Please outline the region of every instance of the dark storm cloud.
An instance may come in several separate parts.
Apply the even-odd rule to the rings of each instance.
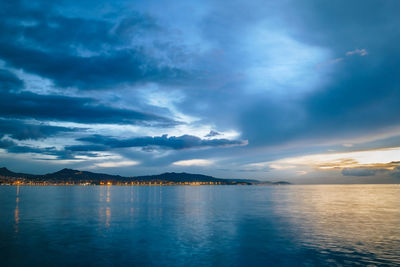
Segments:
[[[248,143],[244,141],[235,140],[221,139],[202,139],[198,137],[189,135],[177,136],[179,137],[174,136],[168,137],[168,135],[164,135],[156,137],[151,137],[151,136],[132,138],[123,140],[99,135],[93,135],[93,136],[82,138],[78,140],[96,144],[100,144],[105,145],[111,148],[139,147],[159,147],[165,149],[170,149],[177,150],[194,148],[213,147],[221,147],[230,146],[245,145]]]
[[[65,153],[62,151],[58,151],[53,147],[42,148],[23,145],[20,145],[16,142],[14,140],[2,138],[1,140],[0,138],[0,148],[5,150],[10,153],[14,153],[18,154],[25,153],[33,153],[45,155],[55,155],[61,152],[63,154]]]
[[[103,19],[94,19],[78,17],[68,17],[60,15],[50,15],[43,12],[42,16],[37,15],[33,16],[29,13],[21,14],[16,17],[11,17],[7,14],[4,15],[3,23],[1,24],[3,31],[7,31],[9,35],[2,38],[5,43],[12,38],[17,41],[22,38],[29,40],[28,47],[34,44],[51,52],[62,52],[75,53],[78,48],[93,52],[109,51],[113,50],[113,46],[123,45],[128,41],[132,41],[132,38],[147,31],[156,30],[158,26],[151,17],[131,12],[128,17],[124,18],[114,17],[118,20],[114,21]]]
[[[9,71],[4,69],[0,69],[0,93],[2,92],[15,91],[20,90],[24,85],[22,81],[15,75]]]
[[[3,9],[0,29],[3,33],[0,39],[0,59],[4,60],[8,65],[53,80],[55,84],[61,87],[76,87],[80,89],[102,89],[127,83],[163,82],[172,83],[178,83],[187,78],[187,73],[183,70],[165,63],[155,55],[152,47],[146,47],[139,43],[146,38],[149,31],[158,31],[160,27],[150,16],[132,12],[125,17],[113,20],[81,18],[71,18],[58,14],[53,14],[47,10],[32,7],[17,2],[13,4],[7,4]],[[171,52],[177,53],[177,50],[172,48]],[[163,53],[170,53],[164,49]]]
[[[78,149],[76,150],[67,148],[63,149],[64,148],[58,149],[54,147],[39,147],[24,145],[19,144],[13,140],[4,138],[0,140],[0,148],[5,149],[8,153],[21,154],[29,153],[38,154],[37,159],[48,160],[75,160],[79,156],[84,156],[94,158],[98,157],[98,155],[92,151],[96,151],[96,149],[89,151],[85,151]],[[40,156],[54,156],[54,158],[50,158],[42,157]]]
[[[0,69],[0,133],[4,133],[11,134],[13,138],[21,140],[24,139],[37,139],[63,131],[68,131],[67,128],[46,126],[42,125],[38,126],[26,124],[16,120],[12,121],[1,120],[1,117],[6,118],[16,118],[73,122],[84,123],[99,123],[132,124],[168,126],[176,125],[176,122],[167,118],[149,113],[126,109],[116,108],[99,104],[96,100],[89,98],[61,96],[59,95],[42,95],[29,92],[18,92],[24,87],[24,83],[16,76],[8,70]]]
[[[5,149],[7,149],[16,145],[17,144],[13,141],[8,139],[1,139],[2,137],[1,133],[0,136],[0,148]]]
[[[7,151],[11,153],[17,153],[15,154],[22,153],[33,153],[47,155],[54,155],[54,154],[56,151],[54,147],[42,148],[33,147],[29,146],[23,146],[15,144],[16,145],[11,146],[7,148]]]
[[[46,125],[42,124],[34,124],[21,121],[17,120],[0,119],[0,135],[10,135],[11,138],[18,140],[25,140],[29,139],[34,140],[43,139],[57,134],[78,131],[82,129]]]
[[[143,124],[148,125],[171,126],[176,124],[174,121],[160,116],[155,115],[132,110],[115,108],[98,104],[95,100],[88,98],[71,97],[54,95],[42,95],[26,92],[16,94],[4,93],[0,93],[0,116],[12,118],[32,118],[40,120],[65,121],[84,123],[103,123],[126,124]]]
[[[66,145],[65,150],[70,151],[76,152],[101,151],[105,151],[109,149],[107,146],[103,145],[73,145],[71,146],[67,146]]]
[[[120,51],[116,51],[98,56],[84,57],[69,55],[62,53],[50,53],[32,49],[5,44],[0,44],[0,58],[4,60],[10,65],[17,68],[21,68],[28,72],[52,79],[58,86],[65,87],[73,86],[82,89],[88,88],[93,89],[100,89],[125,83],[148,82],[161,82],[169,80],[180,80],[186,75],[183,71],[156,63],[139,51],[128,49]]]

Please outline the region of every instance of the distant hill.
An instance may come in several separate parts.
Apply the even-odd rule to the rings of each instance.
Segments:
[[[142,182],[159,181],[178,183],[183,182],[210,182],[228,184],[242,183],[249,184],[260,182],[256,180],[236,179],[222,179],[200,174],[180,173],[176,173],[172,172],[155,175],[138,176],[126,177],[118,175],[113,175],[76,170],[65,168],[59,171],[42,175],[37,175],[22,173],[16,173],[11,171],[4,167],[0,169],[0,176],[12,178],[23,178],[34,181],[100,181],[127,182],[138,181]]]
[[[118,175],[112,175],[101,173],[96,173],[87,171],[83,171],[65,168],[59,171],[42,175],[38,175],[22,173],[16,173],[11,171],[4,167],[0,169],[0,177],[13,178],[23,178],[29,181],[71,182],[90,181],[96,183],[101,181],[122,182],[144,182],[146,183],[154,181],[158,181],[175,183],[190,182],[188,183],[197,182],[208,182],[226,184],[290,184],[287,182],[262,182],[258,180],[242,179],[224,179],[200,174],[182,173],[168,172],[163,174],[139,176],[126,177]]]
[[[132,178],[140,180],[162,180],[176,182],[186,181],[189,182],[198,182],[202,181],[211,182],[228,182],[251,183],[256,183],[260,182],[258,180],[240,179],[227,179],[217,178],[210,176],[198,174],[193,174],[182,172],[184,173],[167,172],[169,173],[158,174],[160,175],[154,175],[142,176],[132,177]]]
[[[124,177],[117,175],[112,175],[100,173],[95,173],[86,171],[82,171],[65,168],[57,172],[46,174],[39,177],[43,177],[47,179],[53,179],[74,180],[113,180],[111,181],[118,180],[124,180],[129,179],[128,177]]]
[[[36,175],[21,173],[16,173],[9,170],[5,167],[1,167],[3,168],[0,168],[0,176],[7,177],[24,178],[35,178]]]

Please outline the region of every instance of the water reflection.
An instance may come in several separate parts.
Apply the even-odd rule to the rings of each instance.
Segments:
[[[107,228],[110,227],[110,223],[111,211],[110,207],[106,207],[106,214],[105,212],[106,216],[106,220],[105,225]]]
[[[111,194],[111,187],[112,186],[109,185],[105,186],[100,186],[99,189],[99,202],[104,204],[99,205],[99,216],[100,220],[104,222],[104,226],[107,228],[111,227],[110,226],[111,212],[111,198],[110,200]]]
[[[105,225],[107,228],[110,227],[111,210],[109,203],[110,203],[110,188],[111,186],[109,185],[105,188],[107,188],[106,195],[106,202],[107,204],[105,214],[106,218]]]
[[[17,185],[16,198],[16,206],[14,212],[15,225],[14,223],[15,232],[18,233],[19,229],[19,223],[20,219],[19,214],[19,185]]]
[[[188,186],[145,186],[129,187],[121,186],[28,187],[0,187],[0,209],[11,216],[0,216],[0,255],[3,266],[23,266],[27,265],[48,266],[68,266],[76,264],[76,258],[82,266],[230,266],[316,266],[327,265],[336,266],[357,264],[364,265],[400,265],[400,186],[394,186],[242,186]]]
[[[322,251],[331,255],[346,255],[347,260],[361,259],[370,264],[389,263],[382,258],[390,259],[400,264],[400,262],[396,254],[400,245],[400,210],[398,206],[400,202],[400,188],[395,185],[362,185],[322,186],[307,186],[299,187],[295,194],[283,194],[286,198],[278,213],[292,215],[288,218],[296,227],[301,245]],[[375,260],[369,260],[374,254]]]
[[[110,185],[109,185],[105,188],[107,188],[106,198],[106,202],[109,203],[110,201]]]
[[[130,199],[129,204],[130,210],[129,208],[130,212],[129,211],[130,218],[130,222],[134,221],[133,220],[134,212],[134,205],[133,207],[134,199],[134,191],[133,193],[134,187],[131,187],[130,190]]]
[[[134,202],[133,191],[133,187],[131,187],[130,194],[130,202],[133,203]]]

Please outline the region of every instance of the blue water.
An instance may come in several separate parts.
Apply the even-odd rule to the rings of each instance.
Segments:
[[[161,266],[261,266],[282,265],[286,266],[389,265],[400,265],[400,185],[319,185],[293,186],[67,186],[0,186],[0,266],[34,265],[39,266]]]

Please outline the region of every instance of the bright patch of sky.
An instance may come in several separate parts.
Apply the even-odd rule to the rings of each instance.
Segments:
[[[268,166],[271,168],[279,170],[296,168],[297,167],[301,167],[321,169],[350,168],[362,167],[365,166],[370,167],[399,161],[400,157],[400,147],[394,147],[392,148],[378,149],[362,151],[357,151],[337,153],[314,154],[285,158],[269,162],[264,162],[249,164],[249,166],[259,167],[264,166]]]
[[[321,62],[328,60],[330,56],[329,50],[325,48],[302,43],[292,38],[286,32],[278,32],[270,26],[261,25],[251,30],[245,40],[243,46],[245,50],[245,56],[248,67],[246,73],[250,81],[249,90],[255,90],[270,91],[278,93],[288,93],[293,94],[306,92],[314,89],[326,80],[327,77],[323,71],[317,71],[316,66]]]
[[[179,166],[209,166],[213,164],[214,164],[214,162],[213,160],[205,159],[191,159],[189,160],[183,160],[174,162],[172,165]]]

